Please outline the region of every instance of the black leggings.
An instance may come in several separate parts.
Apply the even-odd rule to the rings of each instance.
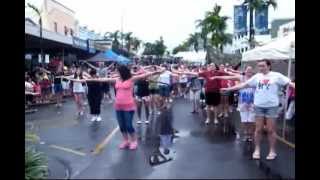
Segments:
[[[88,94],[87,99],[88,97],[88,101],[90,108],[90,114],[97,115],[101,114],[100,113],[101,106],[102,94],[98,95],[100,94]]]

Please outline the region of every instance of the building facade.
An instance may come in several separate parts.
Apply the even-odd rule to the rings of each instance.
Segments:
[[[249,50],[250,49],[249,40],[249,34],[240,34],[242,35],[237,35],[233,37],[232,48],[232,53],[236,53],[241,54]],[[262,35],[255,35],[254,38],[256,46],[260,46],[265,44],[269,42],[271,39],[271,35],[269,32],[268,34]]]
[[[77,35],[80,39],[87,40],[89,39],[94,40],[102,40],[103,38],[103,36],[99,33],[95,33],[95,31],[93,30],[89,30],[87,26],[79,26]]]
[[[295,20],[294,20],[290,22],[282,25],[280,26],[278,31],[277,33],[277,37],[281,37],[285,36],[289,33],[291,32],[295,32]]]
[[[76,36],[77,31],[78,27],[78,22],[75,17],[75,12],[71,9],[58,2],[54,0],[44,0],[41,8],[42,12],[41,16],[42,18],[43,28],[50,31],[67,36]]]
[[[283,18],[281,19],[274,19],[271,24],[271,36],[272,38],[276,38],[278,36],[278,32],[280,27],[281,26],[290,22],[294,21],[294,18]]]

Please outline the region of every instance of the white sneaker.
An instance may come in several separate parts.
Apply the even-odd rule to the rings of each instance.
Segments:
[[[174,101],[170,98],[169,101],[171,103]]]
[[[220,113],[218,116],[220,119],[223,115],[223,113]]]
[[[219,123],[217,119],[215,119],[214,122],[214,124],[218,124]]]
[[[205,124],[209,124],[210,123],[210,119],[208,117],[205,122]]]
[[[236,135],[236,139],[239,140],[240,139],[240,135],[237,131]]]
[[[78,114],[81,116],[83,116],[84,112],[82,111]]]
[[[149,124],[149,121],[147,120],[144,122],[147,124]]]
[[[102,120],[101,116],[98,116],[96,119],[97,122],[100,122]]]
[[[143,121],[139,120],[138,119],[137,124],[141,124],[142,122]]]
[[[92,115],[91,122],[92,122],[96,121],[97,117],[94,115],[93,117]]]

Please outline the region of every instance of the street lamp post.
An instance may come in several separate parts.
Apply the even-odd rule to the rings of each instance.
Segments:
[[[253,0],[249,0],[248,6],[249,10],[249,45],[251,49],[254,48],[253,39],[254,41],[254,34],[253,19],[253,9],[252,4],[251,6]]]
[[[40,47],[41,59],[42,63],[41,61],[43,68],[44,66],[44,57],[42,44],[43,42],[42,27],[42,20],[41,16],[39,16],[39,20],[40,30]]]
[[[42,36],[42,19],[40,10],[35,6],[29,3],[27,4],[29,8],[30,8],[34,11],[35,11],[39,18],[40,34],[40,53],[42,54],[40,54],[42,66],[44,66],[44,58],[43,54],[42,41],[43,37]]]

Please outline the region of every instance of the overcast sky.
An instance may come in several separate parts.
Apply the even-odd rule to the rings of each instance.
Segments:
[[[222,6],[222,14],[230,17],[231,18],[228,22],[228,32],[233,33],[233,6],[242,2],[242,0],[56,0],[65,5],[76,12],[76,17],[79,21],[81,25],[87,25],[89,28],[102,33],[109,31],[121,30],[121,17],[123,17],[123,28],[124,32],[132,31],[135,37],[136,36],[146,42],[146,41],[153,42],[161,36],[163,36],[166,45],[170,50],[179,44],[189,36],[189,34],[195,32],[195,20],[203,18],[205,12],[212,9],[215,3]],[[276,10],[270,9],[269,14],[270,22],[275,18],[290,18],[295,17],[295,0],[277,0],[278,6]],[[26,0],[27,2],[31,2],[38,6],[41,4],[42,0]]]

